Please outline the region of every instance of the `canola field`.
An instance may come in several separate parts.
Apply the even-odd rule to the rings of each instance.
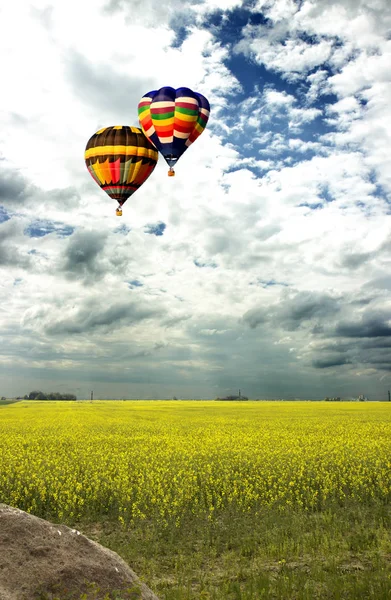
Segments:
[[[154,401],[34,402],[25,401],[0,408],[0,501],[20,508],[41,517],[72,521],[82,520],[97,521],[106,516],[126,525],[146,519],[179,527],[188,517],[201,517],[213,521],[227,510],[236,514],[257,514],[264,509],[318,511],[334,504],[341,506],[347,501],[388,504],[391,500],[391,403],[260,402]]]

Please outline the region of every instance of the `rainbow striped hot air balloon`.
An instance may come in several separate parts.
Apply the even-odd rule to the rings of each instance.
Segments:
[[[116,212],[118,216],[122,215],[122,206],[126,201],[146,180],[150,175],[155,167],[158,159],[158,153],[154,147],[139,128],[126,126],[114,126],[101,129],[92,136],[88,142],[85,151],[85,159],[86,165],[91,175],[100,187],[112,198],[118,201],[119,205]]]
[[[170,167],[168,174],[175,175],[173,167],[180,157],[205,129],[210,113],[210,106],[208,101],[204,96],[185,87],[175,89],[171,87],[164,87],[159,90],[146,93],[138,104],[138,111],[140,124],[145,135],[160,152]]]

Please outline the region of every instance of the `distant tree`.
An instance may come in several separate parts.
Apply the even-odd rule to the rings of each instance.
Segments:
[[[42,392],[40,391],[33,391],[29,393],[28,398],[30,400],[34,400],[36,399],[38,395],[42,394]]]
[[[236,395],[232,395],[221,398],[216,398],[217,401],[248,401],[248,397],[241,395],[242,396]]]
[[[1,399],[1,401],[5,401],[6,399],[6,397],[2,396]]]
[[[23,398],[30,400],[50,400],[63,401],[61,400],[68,401],[73,401],[77,400],[76,395],[68,393],[64,394],[61,394],[57,392],[51,392],[47,394],[40,391],[35,391],[31,392],[27,395]]]
[[[77,399],[76,395],[72,394],[61,394],[59,399],[61,400],[74,401]]]
[[[61,400],[61,394],[56,392],[52,392],[48,394],[47,395],[47,399],[50,400]]]

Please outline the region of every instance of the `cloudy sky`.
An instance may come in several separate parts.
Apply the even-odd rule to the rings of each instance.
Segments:
[[[386,398],[391,385],[391,11],[389,0],[164,0],[17,0],[0,5],[1,90],[0,99],[0,395],[23,395],[34,389],[75,393],[80,399],[93,393],[100,398],[212,398],[238,391],[254,398],[321,398],[328,395]],[[97,187],[84,165],[84,148],[90,136],[99,128],[112,125],[138,125],[137,104],[145,92],[165,86],[187,86],[209,97],[212,112],[206,131],[178,162],[175,178],[167,178],[167,166],[162,158],[144,186],[125,204],[122,219],[115,216],[116,203]]]

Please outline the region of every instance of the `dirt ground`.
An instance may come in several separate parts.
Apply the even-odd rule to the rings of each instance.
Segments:
[[[126,563],[115,553],[94,542],[77,531],[64,525],[56,525],[4,504],[0,504],[0,600],[86,600],[116,599],[121,600],[158,600],[157,596],[143,583]]]

